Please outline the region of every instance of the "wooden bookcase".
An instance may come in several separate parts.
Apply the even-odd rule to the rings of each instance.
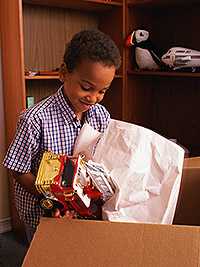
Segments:
[[[16,122],[20,111],[26,108],[26,96],[33,96],[38,101],[55,91],[59,85],[58,77],[52,76],[46,76],[27,77],[23,74],[25,69],[33,70],[52,70],[58,68],[61,62],[65,46],[75,32],[88,28],[98,28],[111,36],[119,47],[122,57],[122,64],[103,103],[109,110],[113,118],[138,124],[151,129],[169,138],[175,138],[181,144],[188,148],[191,156],[200,155],[200,146],[199,142],[200,126],[199,120],[200,108],[200,73],[193,73],[141,71],[135,70],[131,57],[130,49],[124,47],[125,38],[131,31],[139,28],[148,30],[153,41],[164,53],[172,46],[181,46],[200,50],[200,39],[198,35],[198,20],[200,8],[199,1],[163,0],[95,0],[70,1],[66,0],[8,0],[0,2],[1,36],[1,42],[3,69],[3,82],[6,126],[7,146],[11,141],[15,131]]]
[[[40,1],[34,0],[15,0],[17,1],[10,0],[6,1],[1,1],[0,8],[1,12],[0,16],[1,20],[1,38],[3,68],[5,113],[7,144],[7,147],[13,138],[19,113],[26,108],[26,102],[27,96],[33,96],[36,102],[56,91],[60,87],[60,82],[57,76],[41,76],[39,75],[31,77],[25,75],[25,71],[49,71],[57,69],[60,66],[66,45],[74,34],[82,29],[97,28],[110,35],[119,47],[122,57],[122,65],[116,75],[109,91],[103,103],[111,113],[114,118],[123,119],[123,90],[125,82],[124,72],[125,70],[125,60],[123,42],[125,35],[124,6],[124,1],[118,0],[113,1],[95,0],[68,1],[64,0],[44,0]],[[12,211],[13,225],[16,230],[20,230],[21,226],[16,213],[14,200],[11,193],[11,207]],[[12,189],[12,178],[11,181],[11,191]]]
[[[17,118],[21,110],[26,109],[26,96],[34,96],[36,102],[49,95],[58,89],[60,83],[58,77],[52,76],[44,76],[28,77],[24,75],[25,70],[32,71],[48,70],[49,71],[57,69],[61,64],[66,44],[75,33],[83,29],[93,28],[97,28],[110,35],[119,47],[122,57],[122,65],[115,78],[112,84],[112,88],[106,97],[103,104],[106,106],[114,118],[123,119],[123,97],[125,62],[124,55],[123,42],[125,34],[124,9],[124,1],[117,0],[113,1],[96,0],[98,1],[84,0],[80,1],[48,0],[39,1],[35,0],[21,0],[15,1],[9,0],[1,4],[3,65],[4,92],[6,120],[7,140],[7,144],[10,143],[14,135]]]

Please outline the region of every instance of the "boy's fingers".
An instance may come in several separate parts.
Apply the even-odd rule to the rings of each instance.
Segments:
[[[66,211],[65,216],[67,219],[72,219],[73,217],[73,213],[70,211]]]
[[[72,210],[73,211],[66,211],[65,216],[67,219],[71,219],[76,218],[76,212]]]
[[[56,210],[52,212],[52,217],[56,218],[60,218],[61,216],[60,211],[61,210],[57,209]]]
[[[67,210],[65,213],[64,217],[67,219],[71,219],[76,218],[76,212],[72,210],[72,211]],[[57,218],[61,218],[62,217],[59,209],[55,209],[52,213],[52,217]]]

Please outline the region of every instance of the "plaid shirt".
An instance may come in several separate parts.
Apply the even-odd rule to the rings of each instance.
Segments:
[[[82,126],[80,121],[76,119],[76,115],[65,100],[61,87],[57,92],[57,93],[47,98],[21,114],[19,120],[15,137],[9,148],[3,163],[5,167],[16,172],[25,173],[31,172],[36,176],[42,156],[44,151],[51,151],[57,154],[63,154],[72,155],[73,151],[73,146]],[[42,216],[43,211],[38,204],[38,198],[26,191],[19,183],[15,181],[15,190],[16,206],[21,220],[34,228],[38,225],[40,216]],[[101,132],[102,132],[107,128],[110,117],[109,113],[103,106],[96,104],[87,111],[85,115],[85,122],[89,123],[93,128]]]

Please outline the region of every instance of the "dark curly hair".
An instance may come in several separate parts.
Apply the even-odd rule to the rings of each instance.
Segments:
[[[66,47],[64,58],[64,62],[66,65],[69,72],[72,72],[80,62],[83,59],[89,59],[95,62],[102,62],[106,66],[114,66],[117,70],[120,66],[121,62],[121,58],[119,50],[113,40],[109,36],[98,30],[83,30],[73,36],[72,40],[70,42]]]

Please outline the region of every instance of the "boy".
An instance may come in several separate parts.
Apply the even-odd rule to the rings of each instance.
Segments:
[[[110,115],[106,109],[98,103],[102,100],[106,92],[109,88],[114,77],[116,69],[120,67],[121,59],[118,49],[110,37],[99,31],[95,30],[86,30],[78,33],[73,37],[66,49],[64,56],[64,60],[60,70],[60,77],[63,82],[63,86],[56,93],[27,110],[20,116],[15,137],[9,148],[3,163],[5,167],[11,170],[12,174],[15,179],[15,190],[16,206],[21,220],[24,222],[28,241],[30,242],[43,212],[38,203],[38,193],[34,184],[40,162],[44,151],[51,151],[57,154],[63,154],[72,155],[75,141],[84,122],[88,123],[95,129],[101,132],[105,130],[109,122]]]

